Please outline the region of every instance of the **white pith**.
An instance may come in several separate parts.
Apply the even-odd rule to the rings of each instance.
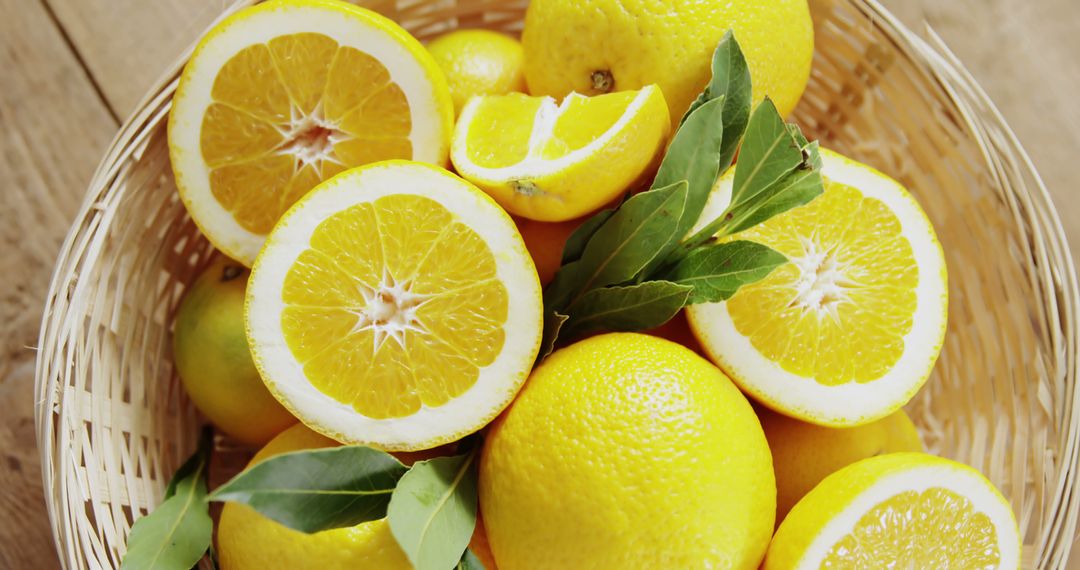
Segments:
[[[542,316],[539,283],[531,259],[510,218],[487,196],[455,176],[439,168],[402,161],[390,161],[356,169],[325,182],[294,206],[275,227],[255,264],[248,286],[247,324],[254,358],[268,388],[286,407],[313,429],[341,442],[364,444],[392,450],[425,448],[455,440],[482,427],[510,402],[527,376],[539,346]],[[282,287],[285,277],[298,256],[310,247],[311,235],[321,222],[339,211],[389,195],[415,195],[430,198],[449,210],[457,220],[473,229],[492,251],[496,264],[496,278],[505,284],[508,297],[503,349],[492,364],[481,369],[475,384],[464,393],[439,407],[424,406],[413,415],[387,419],[369,418],[318,390],[307,380],[302,364],[294,358],[282,331]],[[371,295],[387,294],[384,304],[357,309],[357,326],[377,326],[365,319],[398,320],[380,324],[382,342],[395,342],[397,333],[411,326],[422,328],[406,305],[424,301],[408,292],[408,284],[398,283],[388,277]]]
[[[998,567],[1003,570],[1013,570],[1020,567],[1019,538],[1016,533],[1011,507],[979,475],[965,468],[946,466],[928,466],[905,470],[882,478],[857,496],[819,532],[796,565],[794,570],[819,570],[822,562],[834,545],[854,530],[856,525],[865,514],[883,502],[899,494],[911,491],[920,492],[935,488],[940,488],[953,492],[970,500],[975,510],[988,516],[993,524],[997,533],[997,543],[1001,557]]]
[[[290,123],[287,129],[281,131],[284,140],[277,150],[278,154],[285,154],[293,156],[299,164],[299,168],[310,165],[321,177],[324,162],[343,165],[342,161],[338,159],[333,149],[334,144],[355,138],[339,129],[338,125],[323,116],[321,101],[309,114],[305,114],[294,104],[292,105]]]
[[[829,151],[823,151],[823,176],[860,190],[864,195],[884,202],[894,213],[919,265],[919,280],[916,290],[917,305],[911,329],[904,338],[905,350],[896,364],[881,378],[865,383],[852,382],[834,386],[820,384],[812,378],[791,373],[760,353],[746,336],[737,330],[724,302],[694,305],[686,309],[690,323],[710,355],[740,387],[760,401],[798,418],[822,425],[845,426],[861,424],[887,415],[908,401],[926,380],[941,348],[945,331],[947,300],[944,255],[925,215],[912,196],[898,184],[880,173]],[[791,260],[804,272],[797,298],[806,309],[831,314],[840,303],[846,302],[844,268],[835,263],[831,252],[823,251],[808,237],[813,254]],[[711,194],[695,231],[721,214],[730,201],[731,179],[728,175]]]
[[[427,334],[427,329],[417,315],[420,308],[431,296],[412,293],[410,282],[398,282],[388,271],[384,271],[381,282],[374,290],[361,283],[357,283],[357,288],[365,300],[365,305],[353,311],[358,320],[352,332],[370,330],[374,332],[372,354],[376,353],[386,340],[392,340],[406,348],[406,333]]]
[[[554,160],[542,158],[541,152],[551,137],[559,118],[569,107],[572,102],[587,97],[574,92],[566,96],[560,105],[551,97],[544,97],[536,113],[528,145],[529,149],[524,159],[518,163],[500,168],[488,168],[477,165],[469,159],[468,132],[474,117],[484,103],[484,98],[475,97],[466,104],[456,124],[451,151],[456,168],[469,172],[469,178],[495,182],[537,178],[557,173],[597,152],[608,144],[624,130],[640,112],[657,87],[650,85],[642,89],[629,104],[621,117],[601,136],[587,145]]]
[[[218,249],[248,265],[252,263],[266,237],[249,231],[240,225],[229,211],[219,204],[210,189],[210,169],[203,159],[201,151],[202,118],[212,101],[211,93],[214,82],[222,66],[243,49],[285,35],[307,32],[319,33],[331,38],[340,46],[358,49],[381,61],[390,74],[390,80],[401,88],[408,102],[412,116],[412,130],[409,136],[415,161],[445,164],[449,136],[438,106],[438,98],[429,73],[404,44],[402,39],[378,27],[374,22],[384,20],[377,16],[359,17],[343,13],[341,8],[313,3],[306,5],[283,3],[274,5],[264,4],[252,11],[226,21],[223,28],[211,32],[193,55],[174,99],[169,129],[171,157],[188,211]],[[320,125],[336,130],[321,117],[321,113],[305,116],[297,112],[286,135],[297,134],[310,125]],[[323,152],[307,156],[312,162],[337,161]],[[303,149],[283,150],[295,155],[304,154]]]

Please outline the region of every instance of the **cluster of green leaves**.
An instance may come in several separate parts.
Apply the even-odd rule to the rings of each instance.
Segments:
[[[122,569],[186,570],[194,566],[211,545],[212,523],[209,513],[209,501],[230,501],[245,504],[278,523],[306,534],[387,518],[391,532],[414,567],[420,570],[485,570],[481,562],[467,548],[475,527],[477,514],[477,462],[481,441],[475,437],[461,441],[458,455],[422,460],[408,467],[388,453],[363,446],[347,446],[299,451],[270,457],[241,473],[208,495],[205,476],[210,450],[210,437],[206,436],[195,454],[175,474],[167,489],[165,501],[151,514],[138,520],[132,529]]]
[[[714,51],[711,82],[683,117],[650,189],[627,198],[618,208],[598,212],[575,231],[565,245],[560,270],[544,292],[545,318],[542,359],[559,343],[593,331],[638,331],[662,325],[688,304],[725,301],[741,287],[762,279],[788,260],[781,254],[763,245],[746,240],[719,241],[814,199],[823,192],[817,143],[809,143],[796,126],[785,124],[768,98],[751,113],[751,84],[749,70],[737,42],[729,31]],[[715,182],[730,165],[739,149],[730,202],[723,213],[691,236],[687,234],[698,223]]]
[[[810,201],[823,192],[817,143],[808,143],[797,127],[785,123],[767,98],[752,114],[750,73],[738,44],[729,31],[714,52],[711,82],[683,117],[650,189],[627,198],[619,207],[597,213],[581,225],[567,240],[560,270],[545,291],[545,340],[542,358],[559,342],[596,330],[635,331],[662,325],[686,305],[727,300],[741,287],[764,278],[787,259],[764,245],[744,240],[718,241]],[[197,453],[177,471],[167,490],[164,503],[133,526],[122,568],[188,569],[210,548],[212,530],[208,501],[237,501],[294,530],[310,533],[387,518],[392,533],[412,564],[419,570],[484,569],[467,547],[476,523],[478,438],[462,441],[459,455],[422,461],[408,468],[388,453],[357,445],[295,452],[272,457],[247,470],[208,495],[206,475],[211,440],[205,435]],[[724,212],[692,235],[718,176],[732,164],[737,148],[739,153],[730,200]]]

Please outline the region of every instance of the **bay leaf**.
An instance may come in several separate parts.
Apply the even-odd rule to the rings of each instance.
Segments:
[[[575,270],[576,291],[571,295],[566,307],[571,307],[584,293],[593,289],[630,280],[660,253],[660,246],[668,242],[677,230],[687,197],[687,181],[679,181],[669,186],[639,193],[625,202],[596,232],[585,248]],[[573,313],[565,313],[560,305],[554,305],[550,309],[573,317]]]
[[[692,287],[693,291],[686,304],[692,304],[724,301],[731,297],[741,287],[764,279],[775,269],[788,261],[784,255],[762,244],[743,240],[706,245],[692,251],[675,266],[665,277],[673,283]]]
[[[418,462],[400,479],[390,502],[387,515],[391,531],[416,570],[450,570],[461,561],[475,528],[477,507],[477,448],[468,454],[449,457],[443,457]]]
[[[127,550],[121,562],[121,570],[188,570],[197,564],[210,546],[213,526],[207,501],[207,472],[212,441],[209,432],[205,432],[198,449],[177,471],[168,485],[165,500],[149,514],[136,520],[128,537]]]
[[[762,223],[784,212],[808,203],[824,192],[823,181],[820,170],[822,165],[817,142],[815,141],[804,148],[806,158],[783,176],[756,194],[753,198],[727,209],[721,229],[721,235],[733,235]]]
[[[608,287],[591,290],[583,296],[565,327],[564,337],[569,338],[598,330],[611,331],[638,331],[660,326],[675,316],[687,302],[693,290],[691,286],[659,280],[655,280],[633,285]]]
[[[392,492],[408,469],[389,453],[362,446],[343,446],[292,452],[271,457],[245,470],[220,487],[210,496],[210,500],[238,502],[247,505],[267,517],[295,530],[312,533],[328,529],[346,527],[385,517]]]

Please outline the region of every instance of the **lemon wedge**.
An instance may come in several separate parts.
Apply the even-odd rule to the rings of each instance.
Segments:
[[[559,104],[551,97],[532,97],[520,94],[474,97],[462,111],[453,137],[451,156],[455,168],[462,176],[490,194],[509,212],[536,221],[565,221],[582,216],[602,207],[633,186],[656,168],[670,130],[666,104],[659,88],[652,84],[638,91],[627,91],[592,97],[572,93]]]

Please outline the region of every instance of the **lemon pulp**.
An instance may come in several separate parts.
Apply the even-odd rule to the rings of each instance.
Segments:
[[[223,66],[214,80],[211,96],[213,100],[203,116],[200,143],[202,156],[210,170],[210,190],[218,201],[244,229],[259,234],[267,234],[284,211],[317,184],[347,168],[385,159],[412,158],[410,106],[403,90],[391,80],[389,72],[381,62],[359,49],[341,45],[324,34],[306,32],[280,36],[242,49]]]
[[[403,417],[417,412],[422,405],[437,407],[467,391],[477,380],[481,368],[490,365],[502,351],[509,299],[505,285],[496,276],[496,261],[488,245],[471,229],[436,201],[416,195],[391,195],[345,209],[321,222],[311,235],[310,248],[300,254],[289,270],[282,291],[282,330],[292,355],[300,362],[309,381],[322,392],[372,418]]]
[[[763,355],[788,371],[826,385],[874,381],[890,371],[904,352],[904,337],[910,332],[917,303],[919,271],[911,245],[901,232],[901,224],[895,214],[881,201],[864,195],[853,187],[826,179],[824,194],[806,206],[788,212],[764,224],[738,234],[737,238],[763,243],[779,251],[792,260],[758,283],[745,287],[727,303],[735,327]]]
[[[941,488],[930,488],[920,492],[910,491],[900,493],[880,503],[861,517],[852,531],[831,547],[821,565],[823,569],[852,569],[882,567],[902,561],[903,566],[922,568],[937,568],[994,569],[999,567],[1001,556],[995,527],[989,516],[976,510],[970,500],[952,491]]]

